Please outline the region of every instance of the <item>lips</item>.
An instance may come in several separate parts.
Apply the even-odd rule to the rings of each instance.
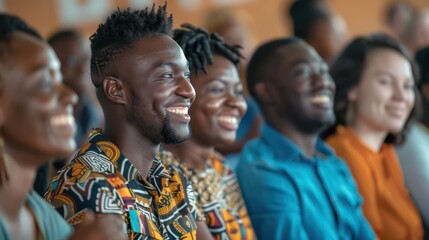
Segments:
[[[52,117],[50,121],[51,125],[53,126],[57,133],[67,138],[73,138],[76,131],[75,119],[74,118],[72,114],[72,113],[67,112],[69,113],[63,113],[57,114]]]
[[[406,118],[408,111],[407,112],[406,108],[394,107],[386,108],[386,112],[390,114],[392,117],[399,118]]]
[[[332,107],[333,103],[333,97],[331,92],[326,90],[322,90],[324,91],[320,91],[310,96],[309,101],[310,99],[310,103],[318,107],[324,108],[328,108]]]
[[[189,106],[171,106],[166,108],[167,112],[171,113],[178,118],[184,121],[188,122],[190,119],[190,117],[188,113],[189,109]]]
[[[216,118],[218,119],[219,125],[228,130],[234,131],[238,129],[239,124],[240,120],[239,118],[234,116],[223,115]]]

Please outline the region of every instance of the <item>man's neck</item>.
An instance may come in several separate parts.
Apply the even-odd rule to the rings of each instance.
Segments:
[[[145,178],[148,176],[154,158],[159,149],[159,144],[154,143],[140,134],[136,129],[129,125],[127,125],[123,128],[115,127],[110,127],[107,125],[104,133],[108,139],[114,143],[120,150],[123,155],[137,168],[141,175]]]
[[[214,147],[203,146],[197,143],[192,139],[190,139],[185,142],[179,145],[168,145],[164,146],[167,150],[172,152],[172,153],[179,161],[184,163],[187,167],[198,170],[203,170],[205,167],[208,159],[210,155],[214,153]]]
[[[281,133],[288,138],[295,144],[300,148],[306,157],[313,157],[316,151],[316,145],[318,137],[318,134],[311,134],[305,133],[301,131],[290,123],[286,122],[271,121],[267,120],[268,123],[275,129]]]

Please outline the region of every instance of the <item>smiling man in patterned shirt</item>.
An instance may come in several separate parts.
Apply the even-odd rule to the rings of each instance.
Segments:
[[[45,197],[64,217],[69,223],[76,225],[83,221],[83,213],[90,210],[100,214],[121,214],[129,239],[195,239],[196,230],[194,197],[191,188],[183,174],[171,167],[166,167],[155,156],[160,143],[171,144],[183,142],[190,136],[188,110],[195,96],[194,90],[189,81],[188,63],[181,49],[171,37],[172,17],[166,14],[166,5],[156,10],[154,6],[143,10],[117,10],[102,24],[91,38],[91,74],[98,98],[105,114],[106,125],[104,134],[100,129],[93,130],[90,135],[89,143],[81,149],[70,164],[59,171],[53,180]]]

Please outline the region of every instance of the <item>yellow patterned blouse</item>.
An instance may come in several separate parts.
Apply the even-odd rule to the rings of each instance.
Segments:
[[[162,162],[167,165],[179,168],[184,173],[191,183],[196,196],[196,200],[198,216],[197,220],[204,220],[207,224],[210,231],[215,240],[235,240],[254,239],[256,238],[242,197],[236,177],[232,170],[225,165],[223,157],[218,153],[212,154],[207,161],[208,163],[204,171],[197,171],[189,168],[179,161],[169,152],[165,150],[161,150],[158,155]]]

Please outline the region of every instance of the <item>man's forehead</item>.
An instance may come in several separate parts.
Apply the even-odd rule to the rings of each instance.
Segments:
[[[309,45],[307,43],[301,42],[297,42],[299,43],[295,43],[284,46],[280,48],[276,51],[277,56],[281,62],[283,62],[282,66],[292,66],[298,63],[313,62],[323,62],[321,58],[317,52]]]

